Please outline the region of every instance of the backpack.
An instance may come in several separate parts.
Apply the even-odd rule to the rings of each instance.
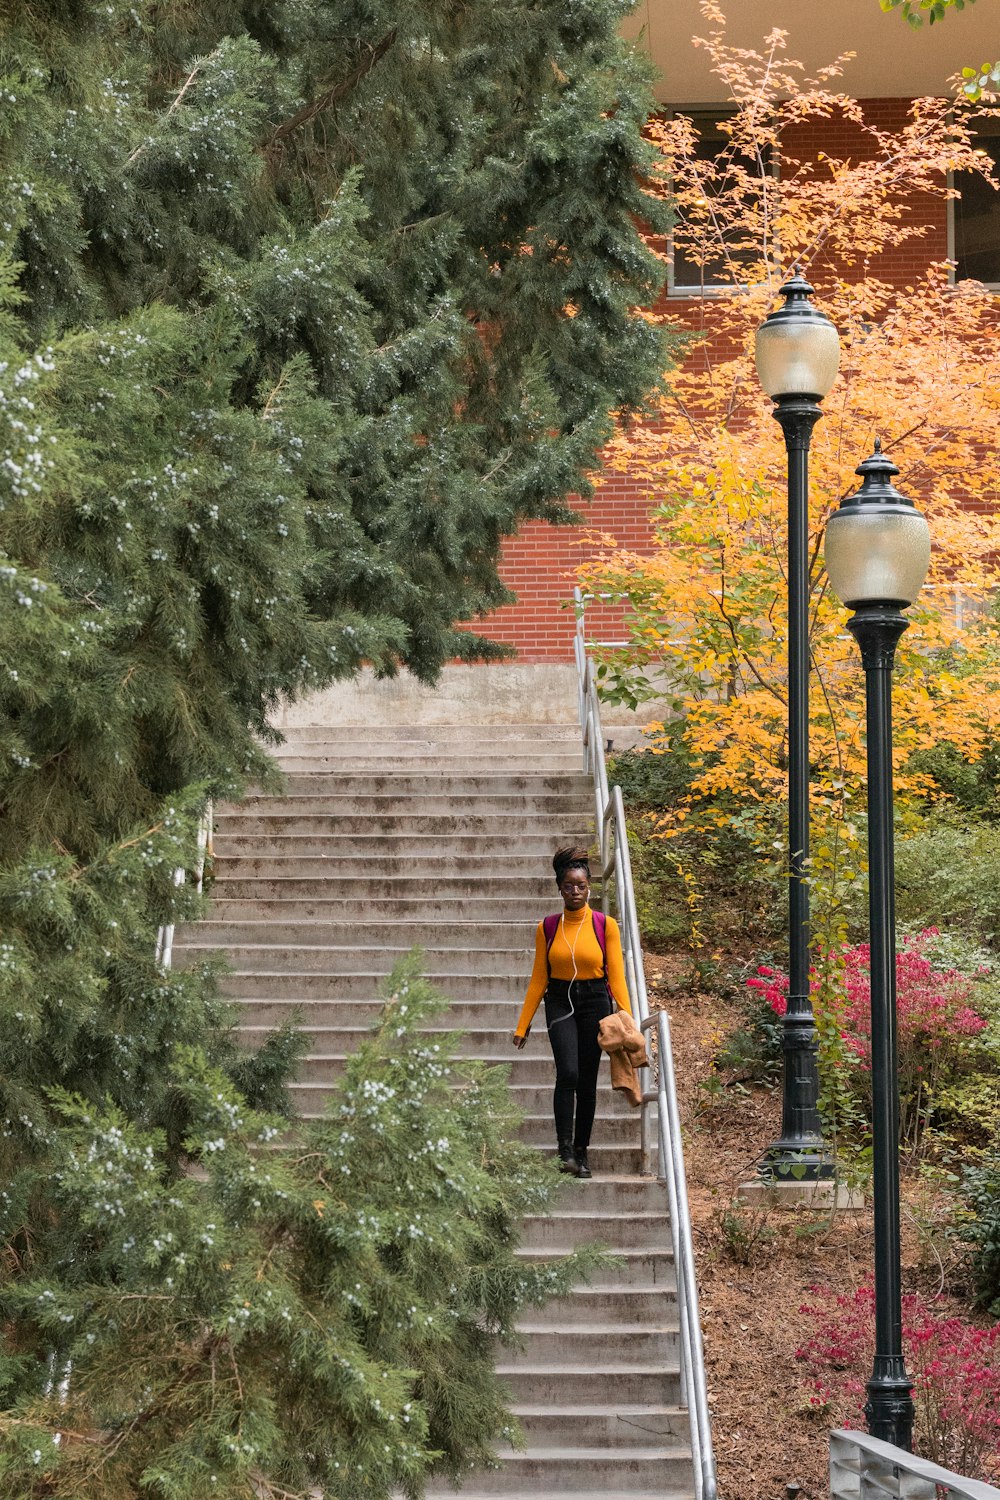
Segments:
[[[597,909],[591,912],[593,923],[594,931],[604,959],[604,976],[607,977],[606,915]],[[562,913],[553,913],[543,918],[542,926],[546,944],[546,957],[548,962],[548,955],[562,919]],[[549,966],[551,978],[551,966]]]

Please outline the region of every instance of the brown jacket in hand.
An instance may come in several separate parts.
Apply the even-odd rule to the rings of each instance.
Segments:
[[[612,1087],[624,1093],[633,1107],[638,1107],[642,1101],[637,1073],[639,1068],[651,1066],[643,1036],[630,1014],[620,1011],[602,1020],[599,1027],[599,1045],[610,1057]]]

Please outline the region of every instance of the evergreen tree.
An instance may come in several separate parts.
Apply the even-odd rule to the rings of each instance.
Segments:
[[[489,1348],[542,1275],[514,1268],[511,1226],[543,1189],[529,1157],[510,1146],[501,1086],[476,1077],[444,1096],[452,1065],[408,1106],[379,1095],[387,1149],[369,1132],[363,1158],[341,1122],[299,1135],[299,1154],[272,1149],[297,1038],[279,1033],[255,1059],[240,1056],[211,972],[162,973],[153,959],[157,923],[197,911],[172,872],[189,861],[203,800],[270,779],[267,718],[277,701],[372,664],[432,676],[445,659],[494,649],[453,625],[501,602],[499,543],[526,517],[564,518],[618,412],[637,407],[661,366],[659,335],[634,308],[654,297],[661,276],[634,227],[657,216],[643,190],[645,94],[639,68],[614,35],[622,0],[201,0],[0,0],[0,1104],[0,1496],[298,1495],[355,1465],[345,1495],[414,1491],[432,1461],[454,1470],[481,1454],[502,1421]],[[397,1055],[385,1030],[359,1064],[393,1088],[420,1049],[403,1027]],[[424,1260],[400,1241],[402,1205],[435,1225]],[[448,1139],[446,1159],[412,1165],[409,1141]],[[381,1409],[411,1435],[384,1452]],[[364,1112],[364,1080],[353,1073],[342,1108]],[[432,1320],[393,1335],[396,1304]]]
[[[566,494],[585,487],[614,410],[633,408],[659,380],[661,336],[635,309],[655,296],[663,275],[635,226],[661,213],[639,184],[648,157],[640,132],[649,105],[638,64],[613,31],[629,4],[467,0],[341,0],[67,3],[41,7],[7,3],[0,64],[4,117],[0,249],[17,261],[24,337],[45,343],[84,327],[106,335],[97,397],[67,414],[81,438],[99,445],[90,474],[115,499],[112,511],[85,518],[112,543],[135,508],[242,508],[244,474],[196,464],[222,427],[239,444],[268,451],[244,525],[256,532],[255,497],[310,548],[306,566],[291,543],[279,608],[268,623],[275,650],[238,674],[251,701],[354,670],[362,658],[431,675],[446,658],[491,650],[451,625],[505,600],[496,570],[500,541],[525,518],[567,519]],[[146,390],[145,452],[106,454],[116,423],[108,408],[127,397],[126,347],[134,331],[147,338],[146,376],[165,350],[166,376]],[[67,543],[80,546],[78,502],[65,496]],[[218,627],[205,581],[197,579],[205,635]],[[166,327],[145,320],[168,307],[184,317]]]
[[[456,1478],[472,1464],[492,1462],[490,1443],[507,1424],[503,1391],[493,1371],[496,1340],[511,1341],[518,1309],[565,1289],[596,1257],[583,1251],[559,1263],[521,1264],[514,1252],[516,1219],[543,1207],[557,1178],[532,1148],[512,1143],[513,1120],[504,1071],[454,1059],[454,1039],[442,1045],[417,1033],[443,1006],[409,959],[395,972],[381,1025],[352,1059],[327,1119],[294,1144],[275,1145],[283,1122],[253,1110],[198,1048],[174,1048],[168,1081],[186,1122],[181,1158],[201,1163],[199,1179],[181,1170],[162,1132],[63,1092],[56,1095],[44,1166],[24,1164],[0,1197],[0,1232],[19,1266],[0,1299],[8,1336],[0,1376],[7,1398],[0,1420],[0,1496],[13,1500],[108,1500],[149,1495],[178,1500],[297,1500],[418,1495],[431,1465]],[[34,1207],[40,1196],[51,1211],[42,1219]]]

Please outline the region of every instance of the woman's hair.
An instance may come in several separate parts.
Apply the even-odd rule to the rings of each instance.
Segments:
[[[573,868],[581,868],[585,873],[589,882],[590,876],[589,860],[587,851],[577,846],[567,846],[557,850],[553,857],[552,863],[557,886],[561,886],[563,880],[567,872]]]

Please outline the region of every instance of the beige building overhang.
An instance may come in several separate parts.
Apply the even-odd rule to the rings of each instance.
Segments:
[[[882,13],[878,0],[727,0],[722,0],[729,45],[762,50],[763,37],[774,27],[788,31],[787,56],[805,63],[809,75],[847,50],[857,53],[834,86],[858,98],[912,97],[949,94],[948,79],[962,68],[1000,59],[1000,0],[979,0],[961,12],[949,11],[944,21],[914,31],[898,13]],[[702,15],[697,0],[640,0],[624,30],[650,53],[659,72],[655,93],[664,104],[708,105],[724,101],[728,96],[720,80],[711,73],[706,52],[692,45],[692,37],[706,35],[711,28]]]

